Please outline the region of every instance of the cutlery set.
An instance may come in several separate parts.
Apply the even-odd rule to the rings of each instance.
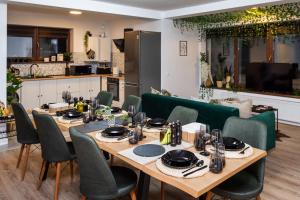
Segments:
[[[199,161],[194,165],[196,166],[191,167],[186,170],[182,172],[184,177],[186,177],[194,173],[204,169],[208,167],[209,166],[205,165],[203,167],[204,162],[205,161],[201,160]],[[198,166],[199,168],[190,172],[189,171],[195,168],[197,168]]]

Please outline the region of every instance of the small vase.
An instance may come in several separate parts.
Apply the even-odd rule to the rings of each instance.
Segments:
[[[217,85],[217,88],[222,88],[223,86],[223,82],[221,81],[216,81]]]

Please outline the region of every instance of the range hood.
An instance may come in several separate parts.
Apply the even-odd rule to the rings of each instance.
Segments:
[[[113,39],[113,41],[116,46],[119,50],[120,52],[124,52],[124,42],[125,44],[124,39]]]
[[[124,38],[122,39],[113,39],[113,41],[116,46],[119,50],[120,52],[124,52],[124,48],[125,40],[124,41],[125,36],[125,32],[133,31],[133,29],[131,28],[125,28],[124,31]]]

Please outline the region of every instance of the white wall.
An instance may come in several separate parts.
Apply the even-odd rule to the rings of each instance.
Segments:
[[[6,69],[7,63],[6,65],[7,57],[7,4],[3,3],[0,3],[0,101],[6,103]]]
[[[74,52],[84,52],[83,38],[84,39],[85,32],[89,30],[94,35],[99,35],[101,32],[101,27],[103,24],[106,29],[107,23],[99,18],[85,17],[84,14],[77,16],[66,14],[67,15],[58,14],[54,11],[53,13],[43,13],[35,12],[33,13],[28,11],[14,10],[8,10],[8,24],[14,24],[27,25],[40,26],[55,27],[64,28],[68,28],[72,29],[71,48]],[[109,35],[109,31],[107,28],[106,31],[107,35]]]

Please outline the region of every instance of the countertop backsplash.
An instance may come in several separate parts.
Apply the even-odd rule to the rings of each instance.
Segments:
[[[35,74],[39,74],[44,76],[53,75],[61,75],[65,74],[65,71],[66,63],[38,63],[39,67],[33,66],[32,71]],[[31,63],[22,63],[18,64],[12,64],[11,66],[20,70],[20,75],[21,77],[30,75],[30,66],[33,64]]]

